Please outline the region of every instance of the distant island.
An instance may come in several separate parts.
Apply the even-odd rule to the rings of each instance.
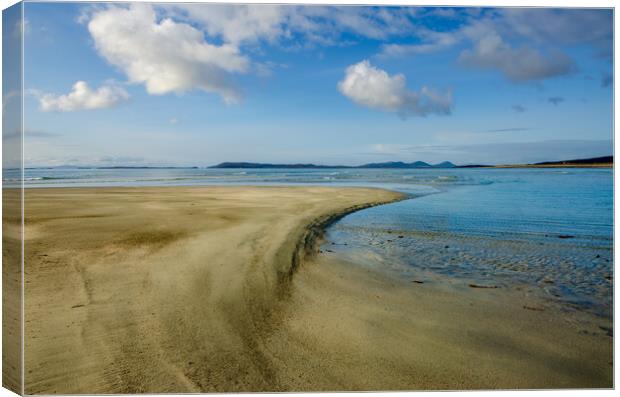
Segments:
[[[108,166],[90,166],[68,165],[41,167],[24,167],[28,170],[37,169],[79,169],[126,170],[163,169],[202,169],[206,168],[215,169],[440,169],[463,168],[556,168],[560,167],[587,168],[606,168],[613,167],[614,156],[610,155],[592,158],[542,162],[529,164],[512,164],[496,165],[474,164],[456,165],[450,161],[446,161],[436,164],[431,164],[421,161],[408,162],[396,161],[363,164],[358,166],[336,165],[325,165],[309,163],[280,164],[268,163],[240,162],[224,162],[210,167],[194,166],[132,166],[128,165]],[[5,168],[5,170],[19,170],[19,168]]]
[[[123,170],[127,169],[131,170],[135,169],[139,170],[148,169],[198,169],[201,167],[195,166],[131,166],[127,165],[113,166],[95,166],[67,165],[59,165],[61,166],[38,167],[23,167],[27,170],[40,169],[81,169],[88,170],[92,169],[113,170]],[[19,170],[19,168],[6,168],[13,170]]]
[[[224,162],[207,168],[224,169],[416,169],[459,168],[542,168],[565,167],[588,167],[592,168],[613,167],[613,156],[605,156],[592,158],[542,162],[538,163],[525,164],[488,165],[480,164],[456,165],[448,160],[437,164],[431,164],[421,161],[417,161],[408,163],[400,161],[396,161],[376,163],[370,163],[357,166],[335,165],[324,165],[309,163],[281,164],[245,162]]]
[[[190,166],[186,167],[178,166],[101,166],[95,168],[100,169],[198,169],[198,167],[196,166]]]
[[[531,164],[501,165],[492,166],[495,168],[560,168],[564,167],[575,168],[608,168],[613,167],[614,159],[613,155],[609,156],[606,156],[582,159],[577,159],[557,161],[550,161]]]
[[[585,164],[589,165],[604,164],[613,164],[614,160],[614,156],[605,156],[601,157],[592,158],[584,159],[577,159],[561,161],[551,162],[545,162],[537,163],[534,165],[574,165]]]
[[[224,162],[208,168],[218,168],[222,169],[231,168],[251,168],[255,169],[259,168],[282,169],[333,169],[337,168],[358,169],[362,168],[371,169],[384,169],[388,168],[393,169],[433,168],[456,168],[456,165],[448,161],[433,165],[420,161],[409,163],[399,161],[395,162],[371,163],[358,166],[332,165],[319,165],[310,163],[302,164],[279,164],[263,163],[241,162]]]

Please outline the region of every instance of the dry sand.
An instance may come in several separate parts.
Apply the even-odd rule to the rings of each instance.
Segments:
[[[523,309],[524,301],[501,290],[444,288],[394,279],[381,273],[332,259],[330,254],[306,255],[303,250],[316,236],[318,227],[335,215],[366,206],[401,199],[396,193],[375,189],[312,187],[224,187],[184,188],[29,189],[26,195],[26,293],[25,380],[27,393],[77,393],[441,389],[485,388],[612,387],[612,339],[594,326],[567,314]]]

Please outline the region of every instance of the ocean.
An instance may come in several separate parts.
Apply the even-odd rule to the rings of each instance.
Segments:
[[[568,310],[585,310],[604,317],[612,317],[613,267],[613,171],[609,169],[552,168],[548,169],[266,169],[84,169],[55,168],[51,169],[27,169],[24,175],[26,188],[59,187],[119,186],[282,185],[373,186],[401,191],[410,195],[407,200],[364,210],[348,215],[328,228],[322,249],[325,253],[425,283],[449,282],[466,287],[470,284],[521,290],[541,297]],[[3,175],[5,186],[19,180],[17,170],[5,170]]]

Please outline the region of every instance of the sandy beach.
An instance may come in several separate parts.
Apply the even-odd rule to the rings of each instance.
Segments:
[[[22,230],[21,219],[21,189],[5,188],[2,191],[2,215],[3,219],[2,230],[2,259],[3,263],[2,274],[2,353],[3,357],[2,377],[3,387],[17,392],[21,391],[22,378],[21,351],[22,334],[21,311],[22,307],[21,284],[22,279],[21,268],[21,234]]]
[[[362,208],[402,199],[398,193],[377,189],[300,187],[232,187],[88,188],[28,189],[26,195],[25,390],[27,394],[90,393],[456,389],[595,387],[612,387],[612,340],[597,319],[578,313],[563,313],[505,290],[431,285],[395,278],[379,271],[336,260],[327,252],[320,252],[316,243],[322,227],[340,215]]]

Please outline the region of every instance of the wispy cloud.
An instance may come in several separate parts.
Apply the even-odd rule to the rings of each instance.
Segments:
[[[15,38],[21,38],[23,33],[23,37],[29,34],[30,30],[30,24],[28,20],[24,18],[22,23],[22,20],[19,20],[16,22],[12,32]]]
[[[527,110],[523,105],[519,104],[515,104],[511,106],[512,110],[518,113],[522,113],[526,111]]]
[[[556,106],[563,102],[565,98],[557,96],[553,96],[548,98],[548,102]]]
[[[338,90],[344,95],[356,103],[362,106],[383,111],[396,113],[402,117],[413,116],[425,116],[431,114],[438,114],[447,115],[451,113],[452,101],[451,92],[442,93],[438,91],[424,86],[419,92],[409,90],[406,85],[406,77],[401,74],[391,76],[385,71],[371,65],[369,61],[365,60],[347,68],[344,79],[338,83]]]
[[[433,53],[448,49],[454,46],[464,39],[463,38],[462,34],[450,32],[438,32],[422,27],[416,30],[418,36],[422,39],[422,43],[416,44],[384,44],[379,55],[385,57],[398,57]]]
[[[28,129],[24,131],[24,136],[27,138],[39,138],[43,139],[56,137],[60,135],[58,134],[45,132],[41,131],[33,130],[28,130]],[[20,139],[22,135],[21,130],[16,130],[9,133],[3,133],[3,140],[9,140]]]
[[[601,87],[605,88],[606,87],[610,87],[613,83],[613,77],[611,74],[607,73],[603,75],[601,79]]]
[[[487,31],[474,34],[478,35],[475,48],[463,50],[458,59],[464,65],[484,69],[497,70],[510,80],[520,82],[535,80],[540,80],[555,76],[566,75],[575,69],[573,60],[561,51],[557,50],[549,51],[545,54],[535,48],[525,45],[516,48],[508,43],[495,31]]]
[[[399,36],[410,32],[415,28],[413,8],[379,8],[347,6],[306,6],[262,4],[232,5],[228,4],[179,4],[166,7],[172,16],[184,18],[204,28],[208,35],[238,46],[263,42],[281,45],[290,45],[294,42],[305,43],[309,42],[326,45],[337,45],[343,33],[352,33],[363,37],[375,39],[386,39],[393,36]]]
[[[91,156],[85,155],[38,156],[34,155],[27,155],[24,162],[30,167],[47,167],[68,166],[91,167],[137,166],[174,166],[174,163],[138,156],[95,155]]]
[[[11,102],[17,99],[21,99],[21,91],[17,90],[12,90],[3,94],[2,99],[2,110],[3,114],[8,106]]]
[[[471,46],[460,51],[459,61],[465,66],[498,71],[508,79],[515,82],[534,81],[569,74],[577,69],[574,60],[559,48],[563,45],[585,45],[595,49],[597,56],[604,55],[610,57],[612,42],[612,13],[608,10],[590,10],[511,8],[488,10],[462,19],[463,23],[454,29],[445,31],[434,31],[424,27],[417,28],[411,35],[420,42],[411,43],[384,44],[379,56],[395,57],[425,54],[442,51],[458,46]],[[517,46],[511,43],[515,42],[521,43]]]
[[[613,10],[609,9],[528,8],[524,7],[502,8],[499,29],[506,34],[512,34],[539,44],[548,46],[563,45],[584,45],[595,49],[595,56],[611,56],[613,48]]]
[[[513,127],[509,128],[505,128],[495,129],[483,130],[480,132],[491,133],[508,132],[512,132],[527,131],[532,129],[530,128],[516,127]]]

